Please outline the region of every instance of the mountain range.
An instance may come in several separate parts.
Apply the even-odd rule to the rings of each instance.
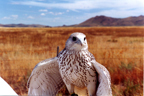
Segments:
[[[144,26],[144,16],[142,15],[140,16],[133,16],[125,18],[115,18],[104,16],[96,16],[89,19],[79,24],[72,25],[68,25],[58,26],[61,27],[87,27],[102,26]],[[38,24],[33,24],[29,25],[25,24],[7,24],[3,25],[5,24],[0,24],[0,27],[49,27],[51,26],[47,26]]]
[[[115,18],[103,16],[99,16],[93,17],[75,26],[80,27],[86,27],[101,26],[143,26],[144,24],[144,16],[140,15],[142,16],[134,17],[135,16],[131,17],[123,18],[124,19],[120,18]]]
[[[0,27],[49,27],[51,26],[47,26],[38,24],[29,24],[31,25],[27,24],[0,24]]]

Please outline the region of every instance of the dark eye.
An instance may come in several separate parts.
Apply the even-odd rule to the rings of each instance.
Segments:
[[[84,42],[86,39],[86,37],[84,37]]]
[[[75,37],[73,37],[72,40],[75,41],[78,39]]]

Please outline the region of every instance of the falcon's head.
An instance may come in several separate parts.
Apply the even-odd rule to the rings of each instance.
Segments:
[[[86,37],[83,33],[76,32],[76,33],[71,34],[67,41],[66,42],[66,49],[71,50],[79,51],[82,50],[87,50],[88,48]]]

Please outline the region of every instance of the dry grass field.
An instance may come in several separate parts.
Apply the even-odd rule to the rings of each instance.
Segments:
[[[56,50],[58,45],[61,51],[65,47],[65,43],[71,33],[76,32],[82,32],[87,35],[88,44],[89,46],[89,50],[95,57],[97,61],[105,66],[109,71],[111,75],[113,96],[143,96],[143,69],[144,39],[143,40],[144,34],[144,27],[101,27],[79,28],[74,28],[69,28],[0,28],[0,76],[6,80],[16,92],[20,95],[27,95],[27,88],[26,84],[29,76],[32,70],[37,63],[47,58],[51,58],[56,56]],[[60,93],[66,94],[66,90],[63,88]]]

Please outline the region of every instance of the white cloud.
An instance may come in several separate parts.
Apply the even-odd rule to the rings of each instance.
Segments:
[[[69,12],[69,10],[66,10],[66,12]]]
[[[45,9],[41,9],[38,11],[43,12],[47,12],[49,10]]]
[[[1,19],[11,19],[16,20],[18,17],[18,15],[13,15],[9,16],[6,16]]]
[[[57,12],[59,13],[55,13],[55,15],[62,15],[64,13],[62,12]]]
[[[18,17],[18,15],[12,15],[10,16],[14,19],[17,19]]]
[[[33,19],[35,18],[33,16],[29,16],[26,18]]]
[[[41,13],[42,17],[43,16],[47,15],[45,13]]]
[[[80,10],[78,9],[85,10],[99,8],[124,8],[126,9],[129,8],[127,9],[132,8],[144,8],[144,0],[116,0],[118,1],[114,0],[75,0],[71,1],[68,1],[64,3],[45,3],[33,1],[22,1],[12,2],[12,4],[28,5],[35,6],[43,7],[48,8],[55,8],[71,10]]]
[[[12,19],[10,17],[6,17],[6,16],[1,19]]]
[[[53,12],[49,12],[49,14],[53,14],[54,16],[54,13]]]
[[[119,15],[121,15],[122,15],[126,17],[131,15],[131,13],[136,13],[132,15],[144,15],[144,0],[63,0],[66,2],[60,2],[54,1],[54,3],[39,2],[35,1],[20,1],[12,2],[12,4],[26,5],[30,6],[34,6],[46,8],[53,9],[53,8],[60,9],[65,9],[67,13],[68,12],[71,10],[73,11],[80,12],[82,10],[90,10],[92,9],[97,10],[93,13],[95,14],[95,12],[97,12],[102,14],[100,15],[105,15],[109,14],[113,16],[115,15],[120,17],[118,14],[112,13],[109,12],[123,13]],[[43,12],[48,12],[48,13],[50,14],[57,15],[61,15],[65,13],[63,12],[64,13],[60,12],[56,12],[58,13],[53,12],[49,12],[48,11],[47,9],[42,9],[38,11]],[[92,11],[91,13],[93,14]],[[127,14],[122,14],[125,13]],[[112,10],[114,11],[111,11]],[[119,11],[121,12],[118,12]]]
[[[49,14],[56,15],[61,15],[65,13],[63,12],[49,12]]]
[[[86,17],[86,19],[90,18],[94,16],[103,15],[116,18],[125,18],[131,16],[135,16],[144,15],[143,9],[136,10],[138,9],[128,10],[128,11],[123,9],[119,9],[115,10],[116,9],[113,9],[109,10],[105,10],[97,12],[89,13],[85,13],[83,17]]]
[[[46,1],[44,0],[37,0],[40,1]]]

